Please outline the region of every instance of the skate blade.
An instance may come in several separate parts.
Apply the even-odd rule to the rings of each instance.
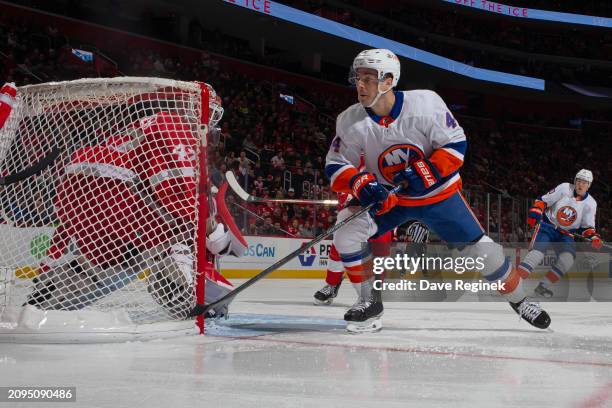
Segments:
[[[313,302],[313,304],[317,306],[324,305],[331,305],[333,302],[333,298],[327,299],[329,300],[322,301],[315,298]]]
[[[369,319],[363,322],[347,322],[346,331],[351,334],[374,333],[382,330],[382,320],[380,316],[378,316]]]

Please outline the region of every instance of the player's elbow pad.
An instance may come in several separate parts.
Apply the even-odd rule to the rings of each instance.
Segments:
[[[459,142],[454,144],[443,147],[434,151],[429,158],[429,164],[432,165],[441,177],[445,177],[457,171],[464,163],[465,142]]]
[[[358,170],[354,166],[350,165],[334,164],[327,164],[325,170],[327,175],[330,180],[330,184],[331,188],[334,192],[343,193],[352,193],[351,184],[351,180],[357,173],[358,175]]]
[[[546,204],[544,201],[540,200],[536,200],[534,203],[533,207],[536,208],[540,209],[541,213],[542,212],[546,209]]]

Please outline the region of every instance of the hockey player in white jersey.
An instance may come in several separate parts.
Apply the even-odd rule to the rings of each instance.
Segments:
[[[385,49],[371,49],[359,53],[352,64],[351,82],[356,86],[358,103],[348,108],[337,117],[336,134],[326,158],[326,172],[334,191],[352,193],[362,207],[375,203],[374,209],[341,228],[334,234],[333,241],[347,270],[367,276],[358,290],[358,301],[344,316],[349,332],[377,331],[382,327],[381,317],[383,308],[380,292],[373,289],[372,256],[367,242],[370,237],[380,235],[411,219],[421,221],[463,256],[485,256],[485,268],[480,272],[487,280],[502,283],[500,291],[524,320],[539,328],[547,328],[551,322],[549,316],[537,303],[526,300],[519,274],[503,254],[503,248],[486,235],[461,193],[461,180],[458,170],[462,166],[467,142],[463,131],[441,98],[434,91],[418,90],[401,92],[393,90],[400,78],[400,62],[396,55]],[[341,222],[358,209],[355,205],[349,206],[338,213],[337,221]],[[358,167],[362,152],[365,157],[365,171],[359,172]],[[388,192],[395,184],[404,186],[396,195]]]
[[[547,249],[553,247],[558,259],[535,289],[536,294],[548,298],[554,296],[550,286],[559,280],[573,265],[576,255],[576,249],[573,234],[578,234],[590,241],[593,248],[600,249],[603,243],[595,228],[595,219],[597,207],[596,201],[588,192],[593,180],[592,171],[583,168],[575,175],[574,184],[562,183],[546,194],[538,198],[530,209],[527,222],[531,226],[535,228],[531,243],[529,252],[519,266],[519,272],[523,278],[527,278],[532,271],[543,259]]]

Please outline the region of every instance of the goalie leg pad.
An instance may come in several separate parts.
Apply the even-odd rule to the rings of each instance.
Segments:
[[[205,305],[216,301],[230,292],[234,287],[225,280],[216,279],[212,276],[206,276],[206,294]],[[209,311],[207,317],[223,317],[227,318],[229,315],[229,303],[224,303]]]
[[[248,247],[248,245],[227,207],[225,200],[225,196],[228,188],[228,183],[224,183],[220,188],[218,193],[215,198],[216,207],[219,217],[226,228],[229,236],[229,247],[223,252],[220,254],[226,254],[233,255],[240,258]]]
[[[111,268],[104,269],[92,264],[81,255],[72,261],[54,266],[34,279],[34,287],[26,303],[42,309],[59,310],[77,310],[82,309],[116,291],[126,286],[136,279],[143,268],[137,261]]]
[[[210,228],[213,230],[206,236],[206,248],[214,255],[218,255],[225,252],[229,248],[231,239],[228,231],[225,231],[223,224],[219,223]]]
[[[179,244],[174,244],[170,250],[160,254],[156,263],[150,267],[150,273],[147,278],[148,282],[147,288],[153,299],[169,313],[172,318],[179,319],[183,319],[187,317],[193,305],[193,264],[194,260],[190,248],[185,245]]]
[[[223,223],[218,223],[207,237],[206,242],[206,248],[214,255],[231,255],[237,257],[243,256],[248,246],[245,242],[241,235],[237,236],[233,233],[231,229],[226,229]]]

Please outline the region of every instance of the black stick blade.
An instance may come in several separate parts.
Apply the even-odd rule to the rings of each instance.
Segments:
[[[190,311],[189,316],[190,317],[197,317],[197,316],[205,314],[208,310],[208,308],[203,304],[196,304],[196,306]]]

